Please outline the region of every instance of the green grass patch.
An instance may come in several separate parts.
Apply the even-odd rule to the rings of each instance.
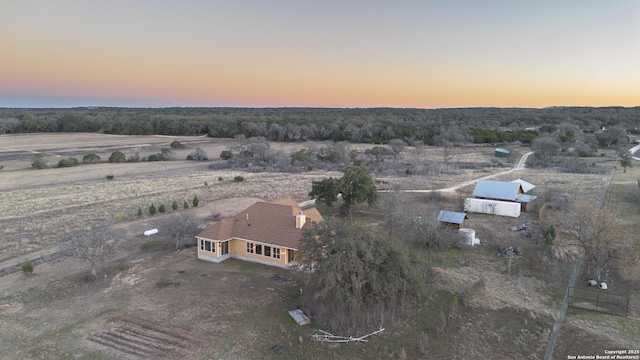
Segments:
[[[159,240],[151,240],[146,242],[141,245],[141,250],[147,252],[161,249],[162,247],[163,242]]]
[[[316,202],[316,208],[321,215],[322,215],[325,220],[330,218],[334,216],[335,215],[339,214],[339,208],[335,207],[329,207],[325,204],[320,202]]]

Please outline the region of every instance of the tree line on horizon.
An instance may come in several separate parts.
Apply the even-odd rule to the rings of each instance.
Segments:
[[[477,143],[500,143],[518,141],[529,145],[542,131],[570,126],[577,127],[588,133],[596,133],[603,128],[616,127],[632,134],[640,134],[640,107],[556,107],[539,109],[517,108],[402,109],[386,108],[347,109],[343,108],[99,108],[40,109],[0,108],[0,134],[47,132],[99,132],[122,135],[205,135],[217,138],[233,138],[239,135],[247,137],[263,137],[269,141],[290,142],[301,142],[306,140],[385,144],[394,139],[402,139],[410,145],[417,143],[435,146],[444,134],[454,132],[462,134],[470,141]]]

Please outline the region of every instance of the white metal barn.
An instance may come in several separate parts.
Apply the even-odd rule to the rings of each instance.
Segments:
[[[519,217],[521,212],[521,207],[520,203],[493,200],[470,198],[465,199],[465,211],[469,212],[490,214],[502,216],[515,217]]]

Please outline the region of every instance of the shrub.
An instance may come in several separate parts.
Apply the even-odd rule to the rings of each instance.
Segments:
[[[204,183],[205,188],[206,187],[208,187],[208,183],[206,180]]]
[[[141,217],[143,214],[142,209],[139,205],[138,207],[137,214],[138,217]]]
[[[83,282],[87,283],[92,282],[96,280],[96,276],[92,274],[85,274],[87,275],[83,275],[80,280]]]
[[[132,156],[131,154],[127,160],[127,162],[138,162],[140,161],[140,157],[139,152],[135,152]]]
[[[193,207],[197,207],[199,203],[199,200],[197,195],[198,194],[194,195],[193,202],[192,200]]]
[[[175,212],[178,208],[178,204],[176,200],[173,200],[172,204],[172,208]]]
[[[153,155],[149,155],[148,160],[150,162],[160,161],[159,156],[159,154],[151,154]]]
[[[101,157],[94,153],[90,153],[85,155],[84,154],[82,161],[86,164],[94,164],[99,162]]]
[[[221,152],[220,157],[221,159],[226,160],[230,160],[234,155],[231,151],[225,150]]]
[[[242,182],[244,181],[244,177],[239,175],[234,177],[234,182]]]
[[[107,181],[108,180],[112,180],[114,179],[114,175],[110,175],[112,174],[106,176]]]
[[[553,245],[554,241],[556,237],[556,230],[554,226],[555,225],[551,225],[545,230],[544,235],[544,241],[545,245],[549,246]]]
[[[43,154],[35,154],[32,158],[32,162],[31,164],[32,168],[37,169],[45,169],[49,168],[48,161],[49,163],[49,158]]]
[[[31,275],[33,273],[34,269],[34,264],[31,262],[33,261],[28,261],[22,265],[22,269],[23,273],[27,275]]]
[[[218,179],[219,182],[222,182],[224,180],[223,177],[219,176]]]
[[[149,208],[149,214],[151,215],[155,215],[156,213],[156,208],[154,204],[152,203]]]
[[[183,204],[183,208],[185,209],[189,208],[189,206],[186,200],[185,200]]]
[[[186,147],[177,140],[173,140],[175,141],[171,142],[170,147],[176,149],[182,149]]]
[[[0,165],[0,169],[1,171],[4,167],[4,165]]]
[[[208,156],[207,152],[202,149],[198,147],[191,153],[187,156],[187,160],[191,160],[202,161],[208,160]]]
[[[73,158],[69,158],[67,159],[63,159],[58,162],[58,167],[62,168],[67,167],[74,167],[79,165],[79,161],[77,159]]]
[[[158,208],[158,211],[161,213],[165,213],[166,211],[166,206],[164,204],[160,204]]]
[[[112,163],[116,163],[125,162],[126,160],[126,156],[123,152],[119,151],[114,151],[109,158],[109,162]]]

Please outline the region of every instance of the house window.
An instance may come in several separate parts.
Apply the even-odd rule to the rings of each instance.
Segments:
[[[255,252],[256,254],[261,255],[262,253],[262,245],[260,245],[256,244],[255,247]]]
[[[289,249],[287,251],[288,256],[287,254],[288,262],[296,261],[295,260],[295,252],[296,251]]]
[[[246,251],[247,253],[251,253],[251,254],[255,253],[254,244],[252,243],[247,242],[247,246]]]
[[[280,259],[281,255],[280,252],[280,248],[276,247],[273,247],[273,251],[272,256],[273,258]]]
[[[225,241],[220,243],[221,251],[221,255],[223,255],[228,254],[229,250],[229,242],[227,241]]]
[[[270,257],[271,255],[271,247],[269,246],[264,246],[264,256]]]
[[[211,252],[215,252],[215,244],[210,241],[201,239],[200,248],[201,250]]]

